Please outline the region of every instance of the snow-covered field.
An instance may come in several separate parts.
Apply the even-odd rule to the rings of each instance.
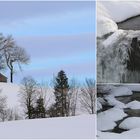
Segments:
[[[95,119],[96,121],[95,115],[82,115],[80,116],[73,117],[57,118],[48,118],[44,119],[26,120],[14,121],[8,122],[4,122],[0,123],[0,139],[94,139],[96,135],[95,134],[96,130],[95,125]]]
[[[105,85],[98,85],[97,102],[99,102],[100,106],[96,106],[98,107],[97,122],[97,131],[98,129],[97,135],[99,139],[133,139],[140,138],[140,132],[139,134],[140,128],[140,86],[139,84],[135,85],[107,85],[103,84]],[[112,102],[109,101],[111,100]]]

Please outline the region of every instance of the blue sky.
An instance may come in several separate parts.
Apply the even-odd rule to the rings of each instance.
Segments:
[[[79,2],[73,1],[64,1],[58,2],[54,1],[50,2],[49,1],[39,2],[16,2],[0,2],[0,31],[5,35],[11,34],[14,38],[19,46],[24,47],[31,56],[31,60],[28,66],[24,66],[22,72],[16,71],[14,81],[20,82],[23,76],[27,76],[29,75],[33,76],[36,80],[41,81],[50,81],[57,72],[63,69],[67,74],[70,78],[74,77],[82,82],[86,77],[91,77],[95,79],[95,16],[95,1],[83,1]]]

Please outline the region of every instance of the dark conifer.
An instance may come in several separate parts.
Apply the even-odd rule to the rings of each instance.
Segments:
[[[54,91],[55,89],[54,95],[55,93],[55,100],[56,102],[54,106],[56,116],[67,116],[68,114],[68,108],[67,97],[69,89],[68,79],[64,71],[62,69],[58,74],[55,80]]]

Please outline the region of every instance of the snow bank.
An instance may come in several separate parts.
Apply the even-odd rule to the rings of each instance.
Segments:
[[[98,112],[97,119],[98,117],[97,122],[97,126],[98,130],[102,131],[111,130],[116,126],[115,120],[116,121],[121,120],[123,118],[127,116],[127,114],[121,109],[115,107],[113,108],[112,108],[103,112],[99,113]]]
[[[135,100],[135,101],[130,102],[127,104],[126,105],[127,108],[136,109],[140,109],[140,102]]]
[[[95,122],[96,120],[95,115],[84,115],[80,116],[72,117],[50,118],[42,119],[26,120],[18,121],[6,122],[0,123],[0,139],[36,139],[34,138],[39,139],[94,139],[96,130],[95,129]]]
[[[130,117],[126,119],[119,125],[119,128],[126,129],[127,130],[136,128],[140,128],[140,117]]]

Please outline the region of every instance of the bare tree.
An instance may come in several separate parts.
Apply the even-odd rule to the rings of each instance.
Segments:
[[[88,113],[93,114],[95,113],[96,104],[95,106],[96,102],[96,94],[95,87],[95,83],[93,79],[86,79],[86,80],[85,84],[83,88],[81,88],[81,92],[80,99],[82,109],[87,111]]]
[[[9,50],[8,49],[13,47],[15,43],[12,37],[13,36],[9,36],[5,37],[1,34],[0,35],[0,70],[2,70],[6,68],[6,66],[5,62],[6,64],[4,54],[5,50]]]
[[[70,82],[70,85],[68,97],[68,112],[69,116],[75,116],[76,114],[77,102],[79,90],[79,86],[78,82],[74,79],[73,78]]]
[[[0,35],[0,52],[1,52],[8,48],[12,48],[15,44],[15,42],[11,35],[10,35],[6,37],[4,37],[1,33]]]
[[[27,118],[31,119],[32,117],[34,107],[36,102],[38,90],[37,88],[37,84],[35,80],[31,77],[25,77],[24,79],[23,77],[22,84],[20,91],[20,101],[22,106],[23,106],[25,114],[27,115]]]
[[[5,49],[4,52],[5,57],[6,61],[6,63],[8,67],[10,70],[10,78],[11,80],[9,81],[13,82],[14,67],[14,64],[18,64],[18,65],[21,71],[21,64],[28,64],[29,60],[29,57],[26,52],[25,49],[17,46],[13,46],[12,48]],[[16,45],[15,43],[14,45]]]
[[[48,85],[47,83],[42,83],[38,85],[39,96],[41,96],[41,97],[44,101],[44,103],[46,110],[51,106],[53,101],[54,95],[55,94],[51,94],[54,92],[50,90],[52,90]]]

